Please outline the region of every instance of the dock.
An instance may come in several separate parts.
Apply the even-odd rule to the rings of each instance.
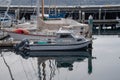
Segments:
[[[18,41],[0,41],[0,47],[12,47],[18,43],[20,42]]]
[[[109,19],[105,20],[93,20],[93,22],[95,25],[100,24],[115,24],[120,23],[115,19]],[[88,23],[88,20],[83,21],[86,23]]]
[[[56,11],[56,12],[65,13],[65,15],[66,17],[70,15],[72,18],[81,22],[85,21],[86,23],[90,14],[91,16],[92,14],[95,24],[103,23],[113,25],[111,24],[116,24],[117,22],[116,18],[118,18],[116,17],[120,18],[120,5],[92,5],[84,6],[79,5],[75,6],[57,6],[55,7]],[[15,12],[19,12],[19,16],[17,16],[20,20],[23,16],[24,14],[25,19],[28,19],[29,21],[31,14],[32,16],[34,11],[35,13],[33,14],[36,14],[35,7],[36,9],[36,5],[30,6],[31,5],[24,6],[26,5],[10,5],[9,12],[9,13],[16,14]],[[3,13],[6,11],[8,6],[6,5],[0,5],[0,12]],[[49,14],[49,6],[44,6],[44,12],[45,14]],[[40,9],[41,11],[41,6]]]

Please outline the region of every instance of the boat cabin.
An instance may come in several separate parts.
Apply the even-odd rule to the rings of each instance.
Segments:
[[[67,30],[61,30],[56,33],[57,35],[56,41],[59,43],[68,43],[82,41],[84,38],[77,37],[69,31]]]

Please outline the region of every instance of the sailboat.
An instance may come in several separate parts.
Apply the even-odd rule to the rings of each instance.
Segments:
[[[56,35],[55,33],[62,27],[66,29],[70,29],[73,33],[79,34],[81,33],[85,34],[89,32],[89,26],[87,24],[83,24],[71,19],[67,19],[63,18],[55,20],[47,20],[45,21],[43,20],[44,16],[44,0],[42,0],[42,16],[41,18],[39,11],[40,13],[39,8],[39,0],[38,1],[38,3],[37,8],[38,6],[37,13],[37,20],[36,24],[35,23],[32,28],[32,25],[30,28],[29,25],[25,25],[28,27],[21,27],[13,28],[7,29],[9,28],[4,29],[6,28],[3,29],[5,33],[6,31],[10,36],[16,40],[21,40],[25,38],[29,39],[30,40],[44,40],[53,39],[57,36]],[[38,25],[35,28],[34,25]],[[35,29],[30,29],[33,28]]]

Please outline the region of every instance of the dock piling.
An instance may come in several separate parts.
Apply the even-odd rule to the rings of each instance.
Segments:
[[[82,12],[82,23],[86,22],[85,21],[85,12]]]
[[[99,23],[98,35],[100,35],[101,27],[101,25]],[[99,20],[101,20],[101,7],[99,10]]]
[[[89,29],[89,38],[92,38],[92,34],[93,24],[93,18],[91,14],[88,19]]]
[[[81,10],[79,10],[79,22],[81,22]]]

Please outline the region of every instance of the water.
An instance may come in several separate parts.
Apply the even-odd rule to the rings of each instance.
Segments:
[[[92,51],[78,51],[60,52],[50,52],[48,56],[42,55],[44,53],[44,54],[49,52],[36,52],[35,54],[42,54],[38,56],[40,57],[29,57],[26,59],[20,56],[21,55],[16,55],[13,51],[4,49],[1,52],[3,56],[0,57],[0,80],[120,80],[120,75],[119,77],[120,71],[120,48],[120,37],[119,37],[116,35],[106,35],[102,36],[100,35],[96,35],[95,38],[98,38],[94,40],[93,41],[93,47]],[[71,56],[72,53],[74,53],[75,54]],[[31,56],[34,56],[32,53]]]

